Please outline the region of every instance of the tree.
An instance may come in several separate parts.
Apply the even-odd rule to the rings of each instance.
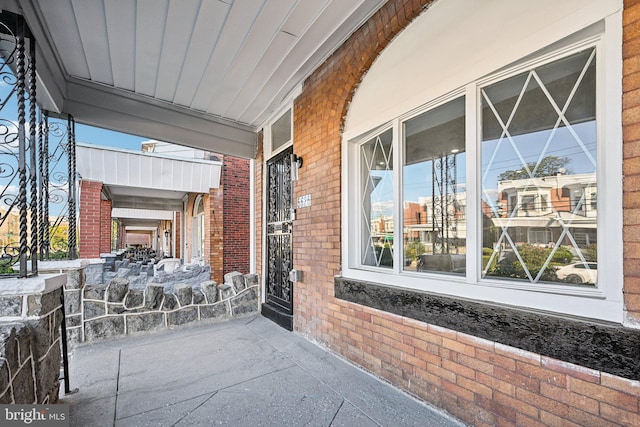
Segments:
[[[536,170],[536,162],[531,162],[527,164],[529,170],[527,173],[527,169],[523,168],[515,170],[507,170],[498,175],[498,181],[524,179],[529,178],[529,173],[534,173],[533,177],[555,176],[559,173],[561,169],[565,169],[565,173],[571,173],[571,171],[566,169],[566,165],[572,161],[569,157],[547,156],[541,160],[539,165]]]

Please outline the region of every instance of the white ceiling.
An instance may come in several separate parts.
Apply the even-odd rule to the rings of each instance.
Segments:
[[[39,46],[37,65],[40,83],[40,100],[46,108],[72,114],[79,122],[204,149],[247,157],[255,157],[256,132],[297,89],[302,81],[347,37],[378,9],[385,0],[0,0],[0,8],[24,14]]]

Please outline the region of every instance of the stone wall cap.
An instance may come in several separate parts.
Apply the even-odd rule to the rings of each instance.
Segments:
[[[93,260],[83,259],[77,259],[75,260],[58,260],[38,261],[38,270],[41,272],[57,272],[63,270],[67,270],[84,268],[88,265],[93,263]],[[99,260],[103,262],[105,260]]]
[[[41,274],[37,276],[26,278],[12,278],[0,279],[0,296],[24,295],[39,294],[45,294],[57,289],[65,285],[67,280],[66,274]]]

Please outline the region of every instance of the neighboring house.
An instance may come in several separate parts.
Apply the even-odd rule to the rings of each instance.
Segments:
[[[597,244],[597,182],[596,173],[571,175],[561,174],[537,178],[502,181],[498,182],[498,191],[500,198],[495,206],[496,210],[491,220],[497,229],[510,228],[514,236],[514,241],[538,245],[552,245],[564,243],[572,236],[580,247]],[[565,228],[569,231],[563,235]]]
[[[212,279],[221,282],[225,273],[231,271],[249,272],[249,251],[248,244],[249,220],[249,174],[248,161],[230,156],[216,155],[167,143],[151,142],[143,144],[141,152],[79,143],[77,147],[77,168],[80,176],[79,189],[79,251],[82,258],[97,258],[106,253],[120,253],[128,249],[143,256],[150,251],[157,258],[180,258],[183,264],[210,265]]]
[[[0,226],[0,253],[4,251],[5,247],[13,243],[18,242],[20,237],[19,226],[19,214],[15,210],[9,211],[0,208],[0,219],[2,219]]]

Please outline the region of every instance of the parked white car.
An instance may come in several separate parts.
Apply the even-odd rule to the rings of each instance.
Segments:
[[[597,263],[591,262],[581,263],[583,262],[578,262],[561,267],[557,267],[556,272],[558,279],[574,284],[597,284]]]

